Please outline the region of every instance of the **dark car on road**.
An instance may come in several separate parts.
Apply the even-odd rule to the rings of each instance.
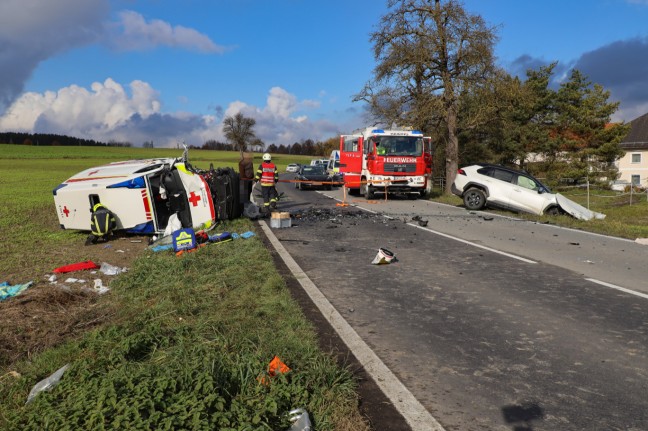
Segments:
[[[315,165],[301,166],[295,177],[295,187],[301,190],[310,189],[317,187],[324,188],[327,190],[331,190],[332,186],[332,177],[326,171],[324,165]]]

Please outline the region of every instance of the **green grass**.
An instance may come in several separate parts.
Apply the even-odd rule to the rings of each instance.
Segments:
[[[0,368],[0,429],[16,430],[137,429],[281,430],[289,427],[285,413],[296,406],[306,408],[317,430],[364,430],[369,429],[359,413],[356,383],[348,370],[337,365],[332,355],[319,349],[315,332],[291,296],[261,240],[257,236],[209,246],[178,258],[171,252],[147,252],[110,284],[111,292],[94,305],[114,313],[109,322],[76,338],[24,360]],[[0,151],[0,241],[4,255],[0,263],[0,278],[17,283],[32,279],[38,281],[60,263],[60,250],[79,247],[86,235],[59,229],[50,190],[77,171],[112,160],[160,156],[161,150],[1,146]],[[32,386],[68,362],[70,367],[57,387],[38,395],[30,405],[24,403]],[[229,160],[238,162],[236,153],[190,152],[190,161],[199,166],[213,161],[217,167]],[[291,368],[290,373],[269,379],[268,385],[258,383],[275,354]],[[240,233],[255,228],[249,220],[240,219],[223,224],[219,229]],[[288,158],[280,162],[287,164],[300,159]]]
[[[6,160],[15,161],[23,160],[28,161],[42,160],[46,163],[53,160],[65,160],[82,167],[72,172],[72,174],[86,168],[114,161],[140,159],[172,157],[182,157],[183,149],[124,147],[82,147],[60,146],[31,146],[0,144],[0,161]],[[189,160],[194,166],[208,170],[210,162],[219,167],[229,166],[238,169],[239,153],[235,151],[220,151],[193,149],[189,151]],[[281,172],[285,171],[286,166],[291,163],[307,163],[317,156],[306,156],[283,154],[273,154],[273,161]],[[254,153],[254,160],[255,166],[261,163],[261,153]],[[62,181],[68,177],[62,177]]]
[[[357,407],[354,382],[350,372],[337,367],[332,357],[318,350],[316,337],[276,271],[269,253],[257,237],[209,246],[178,259],[173,253],[148,253],[112,285],[112,294],[105,298],[117,312],[113,324],[87,334],[81,339],[50,350],[28,362],[17,364],[14,369],[23,376],[13,384],[0,387],[3,404],[0,427],[4,429],[198,429],[240,430],[247,429],[287,429],[289,425],[284,414],[296,406],[308,410],[318,430],[336,430]],[[67,363],[71,365],[60,385],[50,392],[41,393],[30,405],[23,405],[31,385]],[[291,369],[288,374],[269,379],[270,385],[260,384],[257,378],[264,375],[268,362],[277,354]],[[251,227],[249,222],[240,220],[227,225],[228,229],[239,232]]]

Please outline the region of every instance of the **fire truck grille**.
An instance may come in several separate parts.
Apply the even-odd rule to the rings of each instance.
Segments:
[[[384,168],[384,172],[403,173],[416,172],[416,164],[410,163],[404,163],[400,164],[392,163],[385,163]]]

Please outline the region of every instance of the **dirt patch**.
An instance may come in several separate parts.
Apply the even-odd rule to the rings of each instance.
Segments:
[[[65,340],[74,338],[87,331],[110,320],[114,312],[109,301],[101,301],[102,295],[95,291],[95,280],[101,280],[101,286],[109,288],[116,276],[105,273],[99,270],[84,270],[60,274],[48,273],[37,275],[34,279],[34,284],[19,295],[0,302],[0,367],[7,367],[16,361],[28,358],[37,353],[59,344]],[[100,266],[104,262],[116,268],[129,268],[134,260],[148,245],[148,237],[130,236],[119,236],[105,243],[84,246],[85,236],[81,237],[79,246],[56,251],[56,260],[62,266],[89,260]]]

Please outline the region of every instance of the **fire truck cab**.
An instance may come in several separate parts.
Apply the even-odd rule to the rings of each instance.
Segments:
[[[362,194],[368,199],[373,199],[377,193],[388,194],[405,194],[410,197],[426,196],[431,191],[432,183],[432,153],[431,138],[423,136],[422,132],[415,130],[386,130],[372,127],[357,131],[350,135],[342,135],[340,141],[340,172],[344,173],[344,182],[350,194]]]

